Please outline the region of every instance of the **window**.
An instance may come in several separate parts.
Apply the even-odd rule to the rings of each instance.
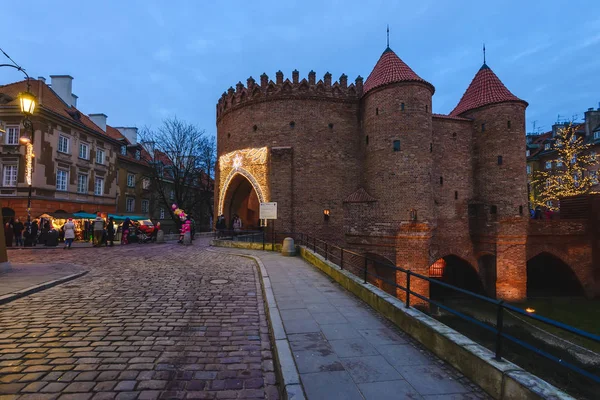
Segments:
[[[547,201],[546,204],[547,207],[552,207],[552,201]]]
[[[68,173],[68,171],[64,170],[57,170],[56,181],[56,190],[59,191],[67,191]]]
[[[87,188],[88,184],[88,175],[86,174],[78,174],[77,181],[77,192],[80,193],[85,193],[89,190]]]
[[[443,177],[440,177],[440,185],[443,185]]]
[[[18,126],[7,126],[6,129],[6,144],[9,145],[17,145],[19,144],[20,132],[20,127]]]
[[[127,147],[126,145],[122,145],[121,148],[120,153],[121,151],[121,155],[127,155]]]
[[[369,143],[369,137],[367,134],[365,137],[366,145],[370,144]]]
[[[595,133],[594,131],[594,139],[600,139],[600,131],[596,131]]]
[[[80,143],[79,148],[79,158],[86,159],[86,160],[89,159],[89,145],[84,143]]]
[[[556,167],[562,167],[563,165],[563,164],[562,160],[557,160],[556,163]]]
[[[135,199],[131,197],[127,197],[126,200],[126,212],[134,212],[135,206]]]
[[[396,152],[400,151],[400,140],[394,140],[393,143],[393,151]]]
[[[519,214],[522,215],[523,213],[523,207],[521,204],[519,207]]]
[[[550,143],[546,143],[544,146],[544,150],[550,150],[551,146],[551,145]]]
[[[143,184],[142,186],[144,190],[146,190],[150,189],[150,179],[146,178],[144,178],[142,182],[143,182]]]
[[[97,149],[96,152],[96,163],[99,164],[104,164],[105,159],[105,155],[104,150],[100,149]]]
[[[551,169],[552,167],[552,163],[551,161],[547,161],[545,164],[545,168],[547,169]]]
[[[159,217],[161,219],[165,219],[165,210],[164,208],[160,208]]]
[[[498,157],[497,155],[497,161],[498,165],[502,165],[503,163],[503,158],[500,154]]]
[[[481,132],[485,132],[486,125],[487,124],[483,123],[481,125]]]
[[[141,205],[141,212],[144,213],[148,213],[149,209],[149,200],[142,200]]]
[[[458,198],[458,191],[455,191],[454,196],[455,200],[459,199]]]
[[[510,129],[511,129],[511,122],[509,119],[507,122],[507,128]]]
[[[170,199],[173,200],[174,200],[175,196],[175,194],[174,190],[171,190],[170,193]]]
[[[135,185],[135,175],[133,174],[128,173],[127,176],[127,186],[130,187],[134,187]]]
[[[403,111],[405,110],[405,103],[401,103],[400,106],[400,110]]]
[[[589,172],[592,183],[593,184],[595,185],[599,183],[598,178],[598,172],[596,171],[591,171]]]
[[[10,187],[15,187],[17,183],[17,166],[15,165],[6,165],[4,166],[3,175],[3,186]]]
[[[530,150],[526,150],[526,157],[529,157],[530,155]]]
[[[597,155],[596,151],[593,150],[589,152],[591,153],[589,154],[591,159],[593,160],[591,161],[595,161],[597,159]]]
[[[379,111],[378,108],[376,108],[375,113],[377,115],[379,115]]]
[[[70,140],[66,137],[61,135],[59,136],[58,145],[58,151],[64,153],[69,153],[69,144]]]
[[[490,209],[490,213],[493,215],[497,214],[497,206],[495,205],[491,205]]]
[[[98,196],[99,196],[103,195],[104,191],[104,178],[95,177],[95,181],[94,194]]]
[[[527,165],[526,170],[527,168],[527,174],[531,174],[531,165]]]
[[[434,152],[433,151],[433,143],[430,143],[430,153]]]
[[[135,158],[138,160],[140,160],[141,156],[141,152],[140,150],[136,150],[135,153]]]

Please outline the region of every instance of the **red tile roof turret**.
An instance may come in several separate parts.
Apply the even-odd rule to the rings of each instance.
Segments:
[[[369,90],[388,84],[398,82],[420,82],[430,86],[433,92],[435,89],[430,83],[421,78],[405,63],[388,47],[383,53],[365,82],[363,89],[363,93],[366,94]]]
[[[463,113],[483,106],[497,103],[513,101],[521,102],[527,105],[527,102],[518,98],[509,91],[492,70],[484,63],[483,65],[475,76],[456,107],[450,114],[452,116],[458,116]]]

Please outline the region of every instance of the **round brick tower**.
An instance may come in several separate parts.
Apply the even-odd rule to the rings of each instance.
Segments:
[[[257,203],[262,202],[278,202],[278,217],[274,227],[277,231],[312,233],[321,239],[340,241],[343,236],[343,198],[356,189],[354,177],[360,174],[360,166],[356,161],[359,151],[359,127],[358,114],[359,100],[362,93],[362,77],[348,85],[348,77],[344,74],[334,83],[330,72],[317,81],[316,72],[310,71],[307,79],[300,79],[298,71],[293,71],[291,79],[284,79],[284,73],[277,71],[275,83],[263,73],[259,83],[250,78],[245,86],[240,82],[221,97],[217,105],[217,150],[219,161],[215,176],[219,195],[215,195],[215,210],[228,218],[234,208],[238,214],[235,197],[239,191],[235,186],[236,182],[227,178],[237,174],[254,181],[252,187],[263,191],[254,202],[255,206],[246,206],[243,198],[240,202],[251,211],[242,215],[244,226],[256,226],[258,219]],[[245,183],[245,188],[250,189],[249,183]]]
[[[499,220],[505,218],[526,215],[528,211],[527,194],[526,165],[525,110],[528,104],[511,93],[489,67],[484,63],[474,78],[458,104],[450,115],[472,119],[474,126],[473,146],[474,168],[474,201],[484,204],[486,213]]]
[[[472,201],[474,208],[471,213],[471,217],[476,217],[486,228],[476,234],[491,238],[496,238],[495,251],[496,255],[495,266],[490,266],[494,271],[480,271],[480,274],[496,274],[496,296],[503,299],[517,301],[525,298],[527,277],[523,266],[527,263],[526,250],[528,214],[526,164],[525,110],[528,104],[511,93],[489,67],[484,62],[451,115],[468,118],[473,121],[473,161],[474,197]]]
[[[433,161],[431,153],[432,133],[432,117],[431,106],[434,87],[421,78],[388,47],[383,53],[365,83],[361,107],[361,115],[363,124],[365,156],[364,180],[367,191],[378,200],[380,213],[377,220],[393,223],[417,219],[419,221],[433,221],[434,215],[432,189],[432,169]]]

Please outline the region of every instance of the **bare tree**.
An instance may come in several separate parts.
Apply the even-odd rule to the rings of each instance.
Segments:
[[[148,177],[151,181],[156,202],[164,204],[174,222],[179,223],[179,219],[174,213],[170,205],[175,203],[189,214],[193,214],[197,219],[205,209],[212,216],[213,181],[216,151],[214,138],[194,125],[174,117],[165,119],[157,129],[146,127],[142,129],[140,135],[144,149],[143,159],[148,163]]]

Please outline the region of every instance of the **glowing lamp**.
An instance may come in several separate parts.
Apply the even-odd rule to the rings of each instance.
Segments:
[[[22,137],[20,137],[20,141],[22,144],[26,144],[30,143],[30,139],[28,137],[24,136]]]
[[[22,113],[28,116],[32,115],[35,109],[37,99],[32,93],[28,92],[23,92],[18,95]]]
[[[323,210],[324,220],[327,221],[328,221],[330,216],[330,211],[329,209],[325,209]]]
[[[529,307],[524,310],[528,313],[533,313],[536,311],[534,310],[536,309],[530,308]]]

